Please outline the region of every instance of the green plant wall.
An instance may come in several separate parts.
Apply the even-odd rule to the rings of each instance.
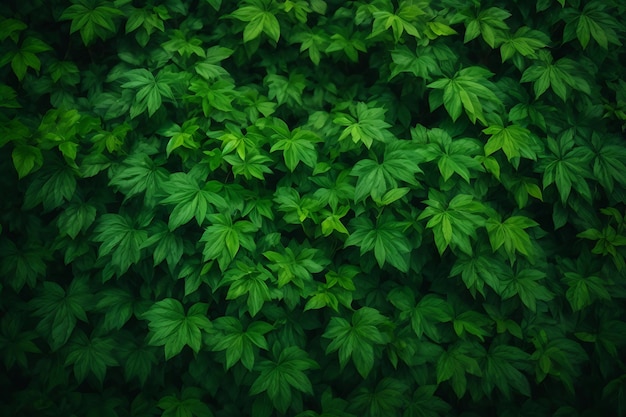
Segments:
[[[626,49],[626,4],[617,0],[434,0],[430,1],[218,0],[33,0],[0,4],[0,416],[260,417],[626,416],[626,141]]]

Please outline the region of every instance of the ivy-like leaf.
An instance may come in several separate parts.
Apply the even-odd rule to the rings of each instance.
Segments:
[[[472,249],[469,238],[477,239],[476,228],[485,225],[485,218],[480,214],[484,213],[484,206],[470,195],[458,194],[448,202],[444,194],[436,190],[430,190],[429,199],[423,202],[429,206],[419,215],[418,220],[430,218],[425,227],[433,229],[436,247],[441,255],[447,247],[458,248],[466,254],[472,254]]]
[[[553,59],[549,52],[545,51],[540,51],[534,65],[527,68],[522,75],[521,82],[533,82],[535,97],[538,98],[550,87],[559,98],[566,102],[569,91],[572,89],[580,91],[588,95],[591,95],[589,84],[580,68],[578,63],[569,58],[561,58],[553,64]]]
[[[293,395],[292,389],[313,395],[313,387],[305,371],[319,367],[315,361],[309,358],[306,352],[295,346],[291,346],[273,353],[277,358],[275,361],[267,360],[262,361],[257,367],[261,372],[250,388],[250,394],[255,395],[265,391],[276,409],[283,413],[285,413],[291,404]]]
[[[350,358],[351,358],[360,375],[365,379],[374,366],[375,358],[375,345],[380,345],[388,343],[388,340],[380,328],[388,323],[388,319],[381,314],[378,310],[368,307],[363,307],[355,311],[350,322],[340,317],[333,317],[322,336],[332,340],[326,349],[327,353],[338,351],[339,358],[341,367],[344,368]]]
[[[122,11],[112,5],[110,1],[104,0],[72,0],[74,4],[63,11],[60,20],[72,20],[70,31],[71,34],[79,30],[84,44],[87,46],[92,43],[96,36],[103,40],[114,34],[116,30],[115,19],[123,15]]]
[[[222,189],[222,184],[213,180],[203,183],[195,178],[192,174],[186,173],[175,173],[170,176],[168,181],[162,184],[163,193],[168,196],[160,202],[163,204],[175,204],[174,209],[170,213],[168,225],[171,230],[174,230],[190,221],[194,216],[198,225],[202,225],[207,218],[212,212],[214,208],[225,209],[229,206],[226,201],[219,193]]]
[[[188,345],[196,354],[200,349],[202,341],[202,334],[201,330],[208,331],[213,327],[207,316],[208,305],[204,303],[197,303],[190,307],[187,313],[185,313],[183,306],[179,301],[171,298],[167,298],[152,305],[141,317],[149,321],[150,335],[149,344],[153,346],[165,346],[165,360],[170,359],[180,353],[185,345]]]
[[[358,177],[354,197],[355,202],[359,202],[365,199],[369,195],[376,201],[380,201],[385,193],[390,190],[398,187],[398,181],[402,181],[417,187],[418,183],[415,174],[423,172],[418,165],[418,163],[420,157],[418,151],[410,146],[401,142],[389,143],[386,147],[382,162],[370,159],[364,159],[357,162],[349,174]]]
[[[318,135],[311,131],[304,130],[297,128],[290,132],[288,126],[283,121],[276,119],[273,124],[272,128],[276,133],[271,137],[278,141],[272,145],[270,152],[282,150],[285,163],[292,173],[301,161],[309,167],[314,168],[317,162],[317,151],[314,144],[321,141]]]
[[[141,229],[135,228],[134,221],[127,216],[116,214],[107,213],[100,217],[98,224],[94,230],[95,234],[93,240],[97,242],[102,242],[100,246],[98,256],[101,258],[110,254],[112,255],[111,261],[119,275],[127,271],[130,266],[139,262],[141,258],[141,246],[148,236],[146,231]]]
[[[431,88],[436,90],[429,96],[431,110],[438,108],[442,103],[454,122],[460,117],[463,108],[471,122],[475,124],[477,120],[486,125],[488,124],[485,115],[485,108],[498,108],[502,107],[502,102],[494,92],[497,88],[488,79],[495,74],[481,67],[473,66],[458,71],[452,78],[444,77],[428,84],[427,87]]]
[[[345,246],[360,246],[360,256],[362,256],[369,252],[373,251],[378,264],[382,268],[386,261],[402,272],[408,272],[409,266],[409,254],[412,249],[411,245],[404,232],[407,228],[407,223],[395,221],[391,216],[384,215],[378,219],[376,225],[369,219],[365,217],[359,217],[352,220],[349,224],[353,230],[345,243]]]
[[[256,247],[252,234],[259,229],[249,221],[241,220],[233,222],[231,217],[225,213],[207,215],[208,220],[212,223],[206,229],[199,242],[206,242],[204,247],[203,254],[204,260],[217,259],[221,270],[224,271],[237,254],[241,246],[250,251],[254,251]]]
[[[85,277],[74,279],[66,290],[56,283],[47,281],[42,283],[42,293],[31,300],[30,305],[35,315],[41,317],[37,330],[48,336],[51,349],[56,350],[67,342],[72,334],[78,320],[85,322],[89,321],[85,312],[91,309],[93,302],[92,295]]]
[[[68,344],[68,353],[65,361],[65,365],[74,365],[74,374],[78,383],[83,382],[89,372],[93,373],[98,381],[102,383],[105,377],[107,367],[116,366],[117,362],[112,354],[116,344],[112,338],[108,337],[99,337],[95,336],[89,337],[82,331],[77,331],[75,335]]]
[[[231,368],[236,362],[240,361],[244,367],[250,371],[253,369],[258,349],[268,350],[267,342],[264,335],[274,328],[270,324],[260,321],[256,321],[249,324],[245,331],[242,324],[237,318],[227,316],[218,318],[213,321],[214,328],[218,333],[215,338],[212,350],[217,351],[226,351],[226,369]]]

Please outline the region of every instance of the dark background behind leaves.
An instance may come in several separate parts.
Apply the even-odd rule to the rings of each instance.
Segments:
[[[624,58],[626,8],[620,1],[389,1],[257,0],[35,1],[3,2],[0,8],[0,290],[1,414],[56,416],[406,416],[626,416],[625,315],[626,91]]]

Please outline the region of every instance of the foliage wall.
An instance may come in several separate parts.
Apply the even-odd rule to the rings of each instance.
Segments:
[[[52,416],[327,416],[506,416],[626,416],[626,219],[626,101],[625,4],[617,0],[434,0],[430,1],[218,0],[32,0],[0,4],[0,293],[0,414]]]

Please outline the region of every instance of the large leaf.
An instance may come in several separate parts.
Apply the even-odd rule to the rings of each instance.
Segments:
[[[179,354],[186,345],[190,347],[196,353],[200,350],[202,343],[202,330],[208,331],[213,327],[207,316],[208,305],[204,303],[197,303],[190,307],[186,314],[182,304],[177,300],[171,298],[167,298],[155,303],[141,316],[149,322],[150,334],[149,344],[156,346],[164,346],[165,350],[165,358],[169,359]]]

